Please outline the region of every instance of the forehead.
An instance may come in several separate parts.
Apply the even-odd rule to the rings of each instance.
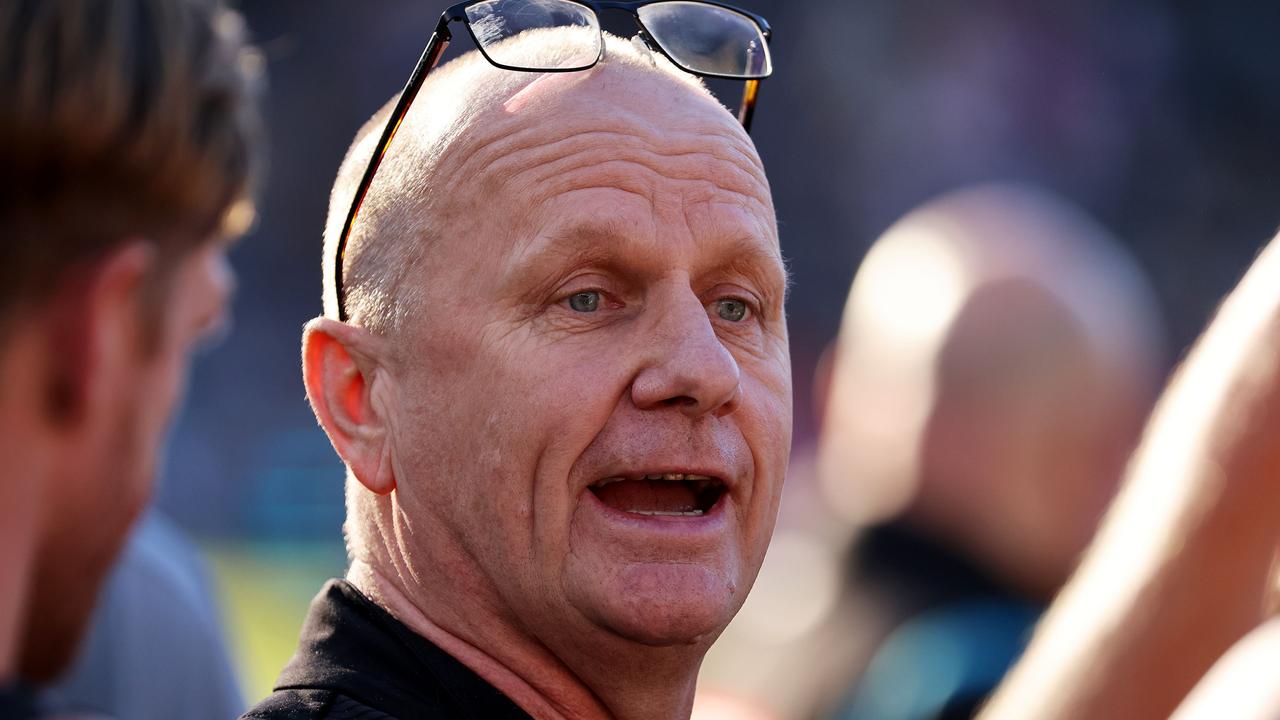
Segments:
[[[738,224],[725,232],[748,232],[776,247],[776,225],[767,179],[752,142],[734,118],[708,94],[675,78],[638,71],[604,71],[599,68],[589,72],[545,75],[474,117],[467,128],[440,154],[437,179],[447,195],[449,215],[500,216],[513,235],[526,236],[546,223],[581,221],[584,214],[594,217],[597,228],[614,216],[626,216],[629,223]],[[687,228],[705,233],[715,228]]]

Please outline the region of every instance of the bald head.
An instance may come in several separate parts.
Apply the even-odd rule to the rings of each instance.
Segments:
[[[1121,472],[1154,395],[1160,372],[1160,325],[1148,285],[1134,264],[1097,224],[1072,207],[1044,193],[1018,186],[988,185],[950,194],[909,214],[876,242],[856,277],[846,308],[823,441],[823,475],[828,487],[859,525],[905,514],[924,530],[957,544],[1001,574],[1038,592],[1051,591],[1084,545]]]
[[[751,182],[764,185],[763,170],[747,135],[697,78],[619,38],[606,34],[603,57],[592,70],[566,73],[517,72],[496,68],[474,50],[431,72],[380,167],[347,242],[345,260],[346,309],[355,323],[375,329],[395,327],[414,298],[414,289],[402,281],[412,273],[422,271],[423,250],[445,236],[461,214],[491,212],[504,191],[519,191],[524,172],[556,153],[554,146],[594,132],[630,127],[658,152],[676,152],[681,138],[711,132],[727,139],[725,152],[740,154],[756,170]],[[343,162],[331,195],[324,254],[325,315],[337,317],[333,288],[334,249],[357,185],[392,107],[390,102],[361,129]],[[535,30],[506,41],[502,58],[508,63],[554,66],[561,55],[581,54],[584,46],[595,42],[593,34],[574,28]]]

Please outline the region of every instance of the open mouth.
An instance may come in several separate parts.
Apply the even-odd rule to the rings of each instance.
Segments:
[[[620,476],[604,478],[591,485],[589,489],[604,504],[616,510],[643,516],[686,517],[699,517],[709,513],[725,493],[725,484],[719,479],[711,476],[676,473],[659,473],[633,477]]]

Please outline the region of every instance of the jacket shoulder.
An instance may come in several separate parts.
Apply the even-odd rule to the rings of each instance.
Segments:
[[[240,717],[240,720],[323,720],[331,716],[327,714],[336,694],[326,690],[312,689],[290,689],[275,691]]]
[[[288,689],[275,692],[242,716],[240,720],[398,720],[392,716],[369,707],[349,697],[329,690],[317,689]]]

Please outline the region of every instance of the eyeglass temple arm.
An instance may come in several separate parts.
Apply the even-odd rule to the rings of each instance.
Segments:
[[[346,297],[343,275],[346,245],[349,235],[376,173],[394,137],[428,74],[438,63],[440,58],[452,39],[448,26],[451,19],[447,11],[441,18],[389,117],[355,193],[352,204],[345,221],[335,254],[334,283],[339,320],[345,322],[349,319],[345,306]]]
[[[760,79],[752,79],[745,82],[743,94],[738,117],[745,131],[750,132],[752,121],[761,83]],[[753,19],[759,27],[767,45],[772,43],[772,31],[767,22],[761,17],[753,15]]]
[[[738,117],[744,129],[749,133],[759,92],[760,82],[759,78],[745,81],[744,89]]]

